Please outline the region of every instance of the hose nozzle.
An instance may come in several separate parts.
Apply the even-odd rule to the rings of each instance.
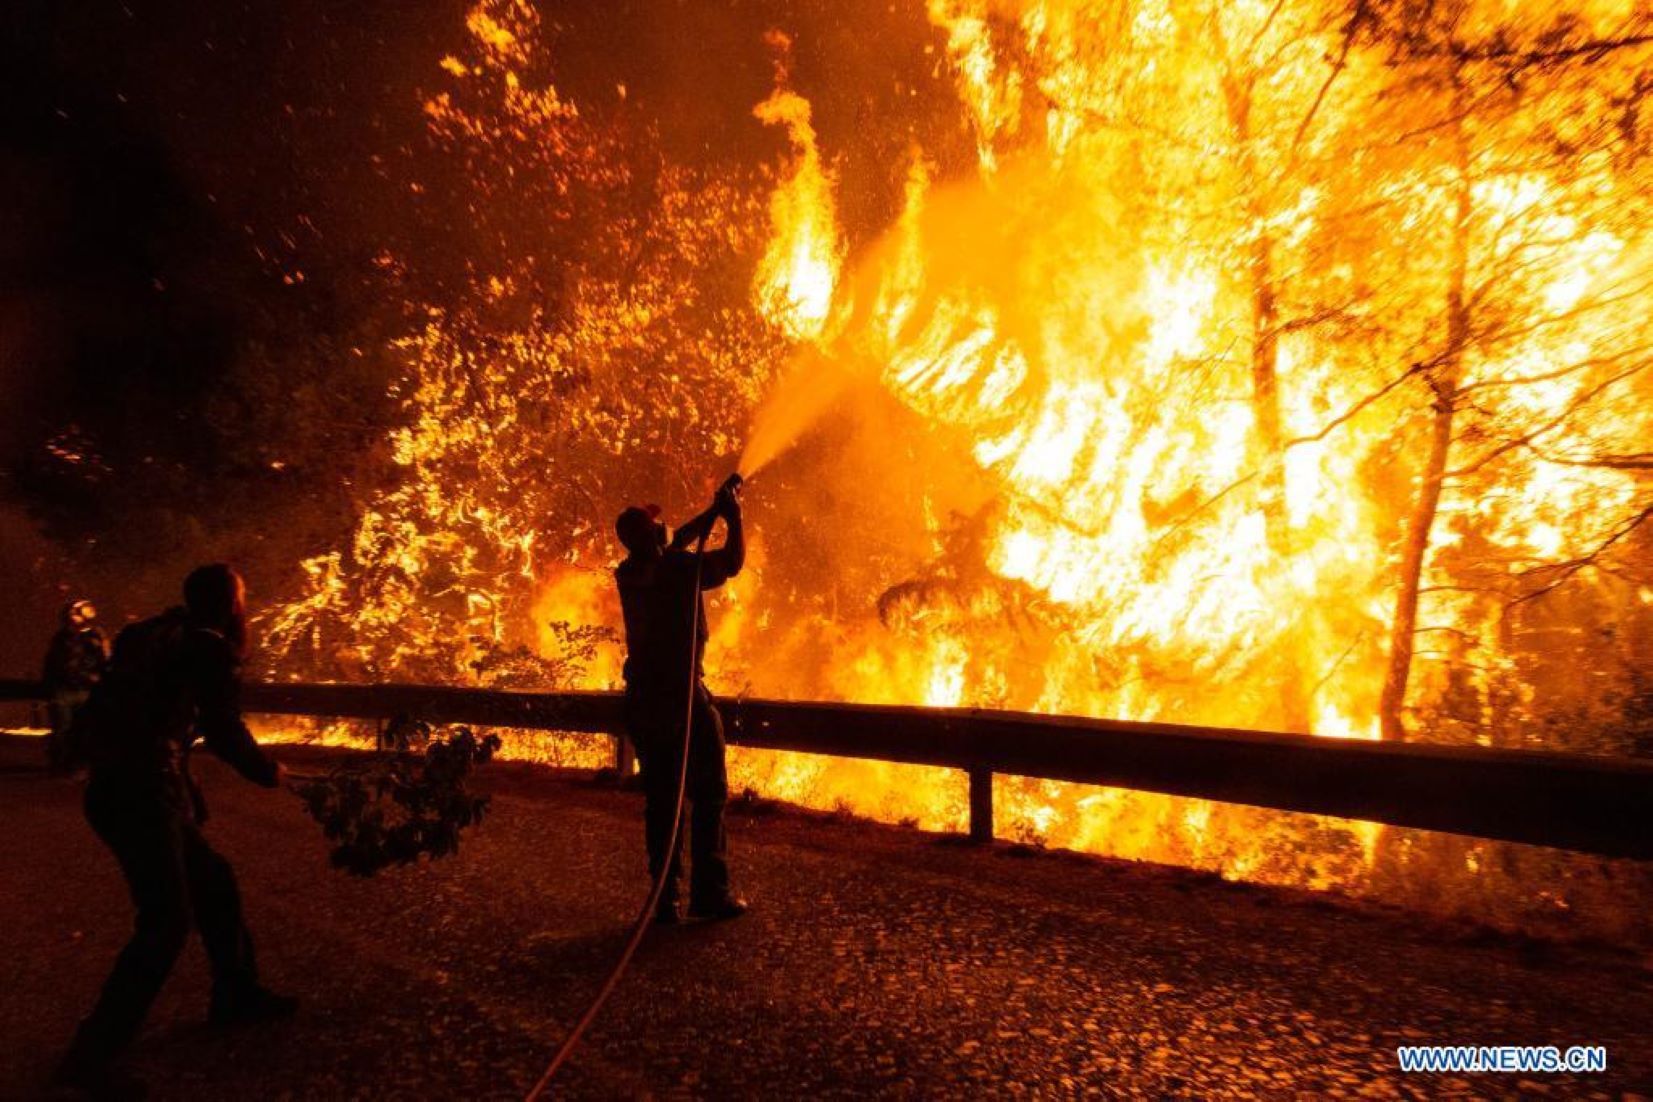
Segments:
[[[743,477],[740,473],[736,472],[729,475],[720,486],[720,492],[734,492],[740,489],[744,481]]]

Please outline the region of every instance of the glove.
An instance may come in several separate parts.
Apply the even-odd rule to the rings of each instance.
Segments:
[[[742,481],[738,474],[733,474],[720,487],[714,497],[713,506],[717,513],[727,518],[738,517],[741,509],[739,497]]]

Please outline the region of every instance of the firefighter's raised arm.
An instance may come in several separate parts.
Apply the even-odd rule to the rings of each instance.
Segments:
[[[670,545],[670,550],[688,550],[696,543],[709,534],[719,515],[718,504],[714,501],[713,505],[683,524],[674,532]]]
[[[726,534],[723,546],[708,555],[716,555],[715,568],[721,575],[720,581],[737,575],[743,567],[745,558],[744,534],[738,482],[732,480],[719,489],[712,509],[726,521]]]

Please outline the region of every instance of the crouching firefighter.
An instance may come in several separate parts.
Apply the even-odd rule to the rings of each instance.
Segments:
[[[194,927],[204,942],[213,975],[210,1020],[219,1026],[291,1016],[297,1001],[268,991],[260,983],[234,873],[201,833],[206,808],[187,764],[196,737],[250,781],[271,789],[281,783],[282,769],[255,743],[240,714],[238,669],[246,644],[243,582],[233,569],[219,563],[194,570],[184,584],[185,605],[125,628],[117,638],[109,665],[70,731],[74,754],[90,769],[84,809],[91,826],[116,857],[136,908],[135,929],[57,1071],[57,1083],[104,1095],[139,1087],[114,1072],[114,1062],[134,1036]]]
[[[668,870],[655,917],[661,923],[679,922],[682,836],[668,855],[687,718],[689,726],[686,784],[690,858],[689,917],[725,920],[743,915],[748,907],[730,888],[724,815],[728,795],[722,720],[703,682],[702,656],[707,635],[703,599],[696,590],[697,552],[720,516],[726,523],[726,537],[722,547],[704,551],[698,566],[700,590],[716,588],[741,571],[745,555],[737,475],[720,488],[710,508],[681,526],[669,541],[657,506],[627,508],[616,520],[616,534],[629,555],[615,570],[626,632],[625,723],[639,760],[645,792],[645,833],[651,876]]]

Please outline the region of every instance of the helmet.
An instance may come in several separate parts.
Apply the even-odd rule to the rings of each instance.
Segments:
[[[648,549],[659,546],[663,541],[663,526],[658,519],[661,514],[660,506],[650,504],[646,506],[630,506],[621,512],[615,522],[616,535],[623,546],[633,553],[640,553]]]

